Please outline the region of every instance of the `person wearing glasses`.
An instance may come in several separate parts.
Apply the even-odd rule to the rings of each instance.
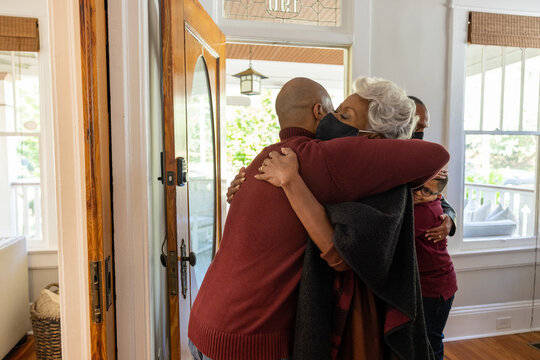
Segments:
[[[454,236],[456,229],[456,212],[443,195],[441,199],[441,204],[444,212],[440,218],[442,220],[441,225],[427,231],[425,235],[427,239],[436,242],[440,241],[448,236]],[[428,109],[424,102],[415,96],[407,96],[416,103],[416,114],[419,118],[415,129],[412,136],[413,139],[418,139],[423,140],[424,136],[424,131],[430,126],[430,114]],[[437,178],[446,178],[448,175],[448,171],[444,168],[437,176]]]
[[[453,264],[447,249],[447,238],[440,239],[436,242],[432,241],[426,237],[426,232],[430,229],[440,226],[442,222],[443,209],[441,203],[441,193],[448,181],[448,177],[443,178],[436,178],[429,181],[421,187],[413,191],[414,215],[415,241],[422,293],[424,316],[429,340],[437,360],[442,360],[444,356],[443,333],[457,288],[457,280]]]

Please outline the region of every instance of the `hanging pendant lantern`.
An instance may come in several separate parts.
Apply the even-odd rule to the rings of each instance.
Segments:
[[[268,77],[256,71],[252,68],[251,59],[251,48],[250,50],[249,65],[248,69],[232,76],[240,78],[240,92],[245,95],[259,95],[261,91],[261,79],[267,79]]]

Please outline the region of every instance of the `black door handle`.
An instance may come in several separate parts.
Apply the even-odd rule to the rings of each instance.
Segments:
[[[182,256],[180,259],[180,261],[188,261],[189,263],[192,267],[196,265],[196,255],[194,252],[190,252],[189,256]]]

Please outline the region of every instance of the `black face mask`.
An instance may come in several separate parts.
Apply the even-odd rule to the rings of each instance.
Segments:
[[[418,139],[423,140],[424,136],[424,132],[414,132],[411,137],[411,139]]]
[[[328,113],[320,122],[316,130],[316,138],[322,140],[329,140],[331,139],[358,135],[359,131],[358,129],[348,125],[338,120],[333,113]]]

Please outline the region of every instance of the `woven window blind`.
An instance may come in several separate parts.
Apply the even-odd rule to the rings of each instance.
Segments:
[[[540,48],[540,17],[523,16],[500,14],[477,12],[470,12],[469,17],[468,42],[472,44],[490,45],[516,47],[529,48]]]
[[[38,19],[34,18],[0,16],[0,51],[39,51],[39,38]]]

